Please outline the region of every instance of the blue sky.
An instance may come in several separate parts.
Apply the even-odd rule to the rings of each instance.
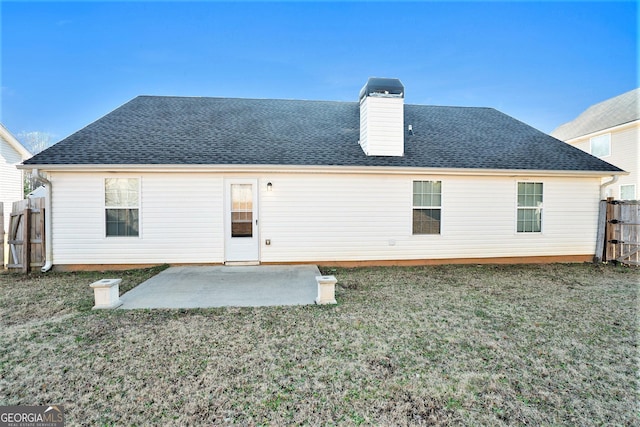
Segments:
[[[494,107],[547,133],[573,118],[589,106],[637,87],[637,43],[638,9],[636,2],[339,2],[234,2],[1,2],[1,122],[14,134],[37,131],[53,134],[56,142],[139,95],[161,95],[306,99],[356,101],[360,89],[370,76],[400,78],[406,87],[406,103],[417,104]]]

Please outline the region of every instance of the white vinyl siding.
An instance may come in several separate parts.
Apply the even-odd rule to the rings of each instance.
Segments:
[[[261,238],[271,240],[271,245],[263,247],[261,259],[267,262],[322,260],[344,260],[365,259],[360,257],[374,257],[371,259],[384,259],[394,252],[391,240],[398,237],[398,232],[405,238],[411,235],[411,179],[391,177],[387,179],[358,175],[286,174],[268,177],[273,184],[273,191],[262,193],[261,205]]]
[[[360,144],[363,150],[367,155],[378,156],[402,156],[404,151],[404,107],[402,98],[393,98],[370,96],[363,98],[360,104]]]
[[[104,179],[127,174],[51,173],[53,188],[53,236],[54,264],[215,263],[224,262],[223,182],[230,178],[258,178],[260,214],[260,262],[315,262],[507,257],[570,255],[594,254],[600,178],[544,178],[528,177],[528,182],[544,182],[544,233],[516,233],[517,182],[523,180],[509,177],[413,175],[298,173],[229,174],[205,173],[140,173],[141,238],[137,239],[104,238]],[[439,235],[412,235],[413,181],[440,181],[444,190],[441,208],[446,215]],[[272,191],[266,191],[268,181],[273,183]]]
[[[8,239],[8,232],[12,203],[23,199],[24,195],[23,182],[23,172],[15,167],[23,160],[20,153],[12,146],[0,136],[0,200],[3,206],[3,213],[4,221],[0,225],[6,231],[4,240]],[[8,245],[4,246],[4,260],[0,260],[0,265],[8,261]],[[4,241],[0,241],[0,245],[4,245]]]
[[[615,165],[628,172],[629,175],[620,176],[617,184],[621,186],[626,185],[634,185],[637,190],[640,186],[640,121],[635,127],[618,132],[612,133],[612,155],[605,160]],[[621,194],[616,194],[615,197],[622,198]]]
[[[23,175],[22,171],[16,168],[16,165],[22,162],[22,157],[10,144],[0,137],[0,202],[3,202],[5,223],[3,225],[5,230],[8,230],[9,218],[12,207],[12,203],[23,199]]]
[[[104,179],[108,177],[130,177],[130,174],[76,173],[51,173],[53,193],[52,210],[54,264],[140,264],[163,263],[223,263],[223,194],[222,177],[217,175],[156,173],[136,174],[141,178],[140,212],[141,238],[105,238],[104,211]]]
[[[637,189],[640,185],[640,121],[619,128],[613,129],[606,133],[601,133],[594,135],[581,137],[571,141],[571,145],[584,151],[591,153],[591,142],[592,136],[599,137],[605,135],[610,134],[610,155],[603,159],[629,173],[628,175],[620,175],[616,186],[607,187],[608,195],[617,199],[621,198],[619,186],[624,185],[635,185]],[[605,177],[602,182],[609,181],[611,177]]]
[[[466,177],[357,175],[283,175],[268,177],[273,183],[274,192],[262,194],[261,203],[261,237],[271,241],[271,245],[262,247],[261,258],[262,262],[323,261],[471,258],[584,254],[594,254],[598,206],[599,178],[545,178],[545,233],[516,233],[516,216],[514,211],[517,201],[517,180],[509,177]],[[441,181],[446,193],[441,206],[446,221],[441,222],[441,235],[413,235],[410,224],[412,220],[412,185],[415,180]],[[487,197],[487,188],[491,188],[491,197]]]

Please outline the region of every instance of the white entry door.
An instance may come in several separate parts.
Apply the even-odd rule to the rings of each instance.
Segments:
[[[225,262],[259,262],[258,212],[258,190],[257,179],[226,179],[225,194]]]

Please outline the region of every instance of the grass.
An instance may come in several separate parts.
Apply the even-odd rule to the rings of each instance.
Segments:
[[[0,405],[63,403],[69,425],[456,425],[638,425],[640,421],[638,381],[638,320],[640,269],[574,263],[570,265],[454,266],[395,268],[324,269],[338,278],[336,306],[313,306],[179,310],[91,311],[92,297],[88,284],[107,276],[123,277],[123,287],[132,287],[159,270],[146,270],[114,273],[36,274],[25,276],[0,273]]]
[[[64,315],[70,315],[80,312],[90,311],[94,304],[93,290],[88,285],[103,278],[116,277],[123,279],[120,285],[120,294],[124,293],[168,267],[164,265],[152,268],[126,271],[108,272],[41,273],[31,273],[27,275],[0,271],[0,324],[4,326],[23,325],[33,321],[37,322]]]

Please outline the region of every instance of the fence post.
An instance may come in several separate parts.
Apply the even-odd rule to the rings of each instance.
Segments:
[[[610,241],[613,240],[614,229],[614,225],[610,221],[614,219],[615,213],[615,206],[613,203],[613,197],[608,197],[606,203],[607,203],[606,212],[606,220],[605,243],[605,257],[604,261],[607,262],[615,259],[615,245]]]
[[[603,261],[605,244],[605,232],[607,225],[606,210],[607,212],[607,201],[602,199],[599,203],[599,211],[597,227],[596,244],[596,248],[593,263],[599,263]]]
[[[23,229],[22,262],[22,273],[28,273],[30,268],[30,239],[31,229],[30,225],[31,219],[31,210],[28,206],[24,211],[23,216]]]

